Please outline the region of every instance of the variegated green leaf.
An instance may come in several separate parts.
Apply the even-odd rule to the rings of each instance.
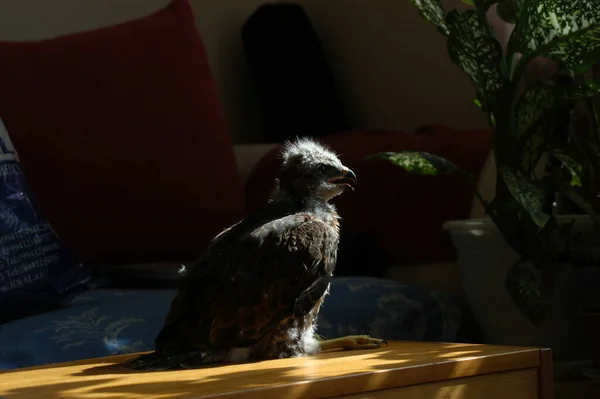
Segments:
[[[520,147],[524,148],[523,164],[529,166],[536,163],[541,153],[541,145],[549,132],[549,120],[559,108],[577,101],[597,96],[600,92],[600,84],[590,80],[576,86],[559,86],[547,81],[540,81],[523,93],[516,103],[515,110],[516,135]]]
[[[600,84],[593,80],[589,80],[581,84],[573,86],[571,86],[563,92],[561,99],[562,102],[565,103],[573,101],[578,101],[583,99],[590,98],[596,96],[600,93]]]
[[[522,238],[522,233],[523,226],[521,213],[522,207],[516,202],[515,198],[508,193],[500,195],[495,195],[493,199],[488,205],[487,214],[494,223],[504,238],[507,244],[518,254],[523,255],[525,250],[525,243]]]
[[[501,0],[462,0],[462,2],[468,5],[484,5],[489,6],[499,2],[499,1],[503,1]]]
[[[446,23],[450,32],[448,43],[448,50],[451,60],[464,71],[476,87],[478,93],[482,93],[486,97],[502,87],[504,83],[501,73],[502,50],[498,41],[492,37],[481,21],[478,12],[474,10],[459,11],[454,10],[446,16]]]
[[[580,188],[574,187],[565,187],[561,189],[562,193],[574,203],[582,210],[592,217],[600,224],[600,210],[589,200],[586,197]]]
[[[389,152],[376,154],[376,157],[388,160],[394,164],[401,167],[410,172],[425,175],[429,175],[433,176],[453,172],[459,169],[458,167],[450,161],[444,158],[426,152],[406,151],[400,152]]]
[[[520,205],[527,211],[531,218],[539,227],[543,228],[549,220],[550,216],[542,210],[545,197],[544,192],[541,188],[525,178],[517,172],[504,167],[501,171],[504,180],[511,194]]]
[[[583,171],[583,165],[571,157],[567,152],[561,151],[556,150],[552,151],[552,155],[558,159],[565,168],[569,171],[570,177],[569,185],[573,187],[582,187],[581,174]]]
[[[558,92],[556,87],[553,83],[546,81],[540,81],[521,95],[517,102],[515,111],[516,119],[516,132],[517,138],[523,137],[527,131],[548,113],[555,105],[558,101]]]
[[[544,152],[544,147],[547,142],[546,139],[553,126],[549,123],[541,123],[532,127],[528,133],[526,140],[522,140],[524,143],[524,150],[522,160],[522,166],[526,172],[531,173],[535,168]]]
[[[541,80],[529,89],[523,93],[517,102],[516,109],[517,127],[517,136],[520,137],[524,135],[527,130],[549,114],[554,112],[559,108],[571,103],[596,96],[600,93],[600,85],[591,79],[581,84],[572,86],[558,86],[550,82]]]
[[[443,8],[440,0],[410,0],[413,4],[418,10],[421,16],[428,20],[430,22],[437,26],[439,31],[448,36],[449,31],[446,25],[445,20],[445,12]]]
[[[533,325],[540,325],[545,318],[546,308],[544,305],[539,285],[533,270],[527,268],[519,262],[509,270],[506,276],[505,286],[513,302],[523,316],[527,318]]]
[[[511,53],[518,52],[533,56],[542,56],[562,63],[568,67],[577,71],[583,70],[588,68],[600,59],[600,2],[596,0],[538,0],[525,2],[521,10],[515,30],[511,36],[509,47]]]

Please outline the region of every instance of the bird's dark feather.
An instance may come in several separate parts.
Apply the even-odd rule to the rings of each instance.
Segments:
[[[325,204],[323,209],[272,203],[259,212],[234,225],[216,237],[198,261],[188,267],[186,276],[182,278],[178,292],[172,303],[163,328],[156,340],[156,350],[153,357],[147,359],[154,365],[160,360],[170,359],[175,363],[182,363],[181,354],[212,353],[234,347],[248,347],[254,345],[286,320],[305,316],[321,301],[329,286],[329,279],[335,266],[338,241],[337,215],[331,205]]]
[[[301,138],[284,146],[281,168],[271,199],[261,211],[255,212],[215,237],[198,261],[187,267],[162,329],[155,341],[155,351],[132,362],[132,367],[143,369],[161,369],[179,367],[192,367],[213,362],[226,361],[238,362],[247,359],[268,359],[318,353],[320,345],[315,336],[315,325],[319,309],[327,292],[335,265],[339,238],[338,215],[329,201],[353,186],[345,180],[356,181],[354,173],[342,163],[332,151],[314,140]]]

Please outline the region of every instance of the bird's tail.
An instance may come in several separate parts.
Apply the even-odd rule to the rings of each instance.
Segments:
[[[166,370],[179,367],[180,363],[187,357],[182,355],[176,356],[162,356],[155,352],[150,353],[141,355],[138,357],[126,363],[126,366],[132,369],[138,370],[157,371]]]
[[[224,362],[225,354],[220,351],[199,352],[195,351],[193,352],[187,352],[175,355],[161,355],[155,352],[144,354],[126,363],[127,367],[137,370],[156,371],[164,371],[173,369],[190,368],[194,368],[214,363],[219,363]]]

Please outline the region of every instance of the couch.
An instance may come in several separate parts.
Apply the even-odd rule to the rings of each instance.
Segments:
[[[175,278],[175,271],[179,266],[178,262],[162,263],[120,264],[108,266],[97,274],[97,287],[75,297],[68,305],[0,325],[0,368],[4,370],[149,350],[153,349],[153,341],[161,327],[175,290],[168,282]],[[446,342],[457,341],[461,322],[461,307],[457,296],[442,290],[432,290],[422,284],[403,284],[391,278],[367,276],[334,277],[330,294],[321,312],[318,323],[318,333],[326,337],[334,337],[352,334],[368,334],[389,339]],[[271,144],[234,147],[241,175],[248,178],[255,163],[277,145]]]
[[[73,259],[89,270],[93,278],[79,291],[49,309],[22,315],[0,325],[0,370],[141,351],[151,350],[172,298],[178,265],[195,258],[214,235],[266,200],[276,172],[278,143],[234,146],[228,136],[226,118],[221,107],[201,38],[195,29],[187,0],[173,0],[168,6],[147,17],[114,26],[40,41],[0,42],[0,84],[5,94],[0,96],[0,114],[16,150],[39,213],[48,220]],[[425,177],[411,175],[388,163],[365,160],[370,153],[407,149],[425,150],[447,156],[478,178],[490,151],[486,132],[457,131],[446,126],[428,125],[414,132],[350,130],[322,137],[359,176],[360,190],[336,204],[344,218],[343,239],[347,244],[341,254],[331,292],[320,314],[317,331],[326,338],[352,334],[368,334],[392,340],[458,341],[463,311],[458,290],[410,280],[402,270],[449,270],[455,262],[450,240],[441,230],[442,221],[473,215],[472,194],[455,176]]]

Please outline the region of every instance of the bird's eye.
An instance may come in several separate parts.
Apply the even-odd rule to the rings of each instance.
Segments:
[[[318,171],[322,173],[325,173],[329,168],[329,166],[325,164],[319,164],[318,167]]]

